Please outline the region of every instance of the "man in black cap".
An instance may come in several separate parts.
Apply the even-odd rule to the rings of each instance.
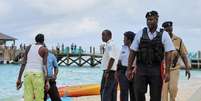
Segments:
[[[129,58],[127,73],[127,77],[128,79],[132,79],[132,72],[134,68],[132,66],[136,56],[137,56],[136,62],[136,66],[137,68],[134,76],[135,88],[135,93],[136,101],[145,101],[145,94],[147,91],[148,84],[149,85],[150,91],[150,101],[161,101],[162,81],[161,73],[160,72],[160,67],[161,63],[165,58],[166,66],[166,72],[164,77],[166,81],[168,81],[169,75],[169,70],[171,63],[171,51],[175,50],[174,46],[170,37],[167,32],[165,32],[162,30],[158,29],[158,13],[155,11],[151,11],[146,14],[146,20],[147,26],[137,33],[135,39],[132,44],[130,53]]]
[[[190,62],[187,60],[189,60],[187,56],[187,50],[181,38],[177,36],[173,33],[173,26],[172,28],[173,23],[171,21],[167,21],[163,23],[162,26],[164,29],[164,30],[168,32],[176,49],[177,50],[173,52],[172,55],[173,60],[173,64],[170,68],[170,78],[169,82],[163,84],[162,97],[162,101],[168,101],[168,91],[170,95],[170,101],[175,101],[177,95],[178,87],[177,88],[179,77],[179,71],[180,65],[178,61],[178,60],[180,56],[184,63],[185,64],[186,70],[185,74],[188,78],[189,79],[191,74],[190,73]]]

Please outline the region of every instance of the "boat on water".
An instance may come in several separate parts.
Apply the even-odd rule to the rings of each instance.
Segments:
[[[63,86],[58,88],[59,93],[61,97],[67,96],[70,97],[75,97],[84,96],[99,95],[100,93],[100,85],[98,84],[85,84],[87,85],[83,85],[69,86]]]

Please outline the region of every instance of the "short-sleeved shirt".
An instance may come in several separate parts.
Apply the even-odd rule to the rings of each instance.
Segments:
[[[173,33],[172,40],[172,41],[176,49],[177,50],[179,51],[174,51],[173,53],[173,57],[174,59],[177,55],[181,56],[182,55],[187,55],[187,53],[188,53],[186,48],[181,38],[177,36],[174,34]],[[179,64],[179,60],[177,63],[177,67]],[[178,52],[179,52],[180,53],[178,53]]]
[[[120,55],[119,56],[119,60],[120,60],[122,65],[124,66],[128,66],[128,61],[130,50],[128,46],[124,45],[123,45],[121,49]]]
[[[53,75],[53,70],[56,68],[58,68],[57,59],[54,54],[53,54],[49,52],[48,55],[48,60],[47,65],[48,69],[47,67],[48,73],[48,77],[54,76]]]
[[[101,65],[102,65],[103,68],[107,69],[108,65],[110,59],[113,58],[114,60],[113,66],[112,66],[111,70],[116,70],[117,68],[118,57],[119,53],[117,48],[115,44],[114,44],[112,40],[109,40],[106,44],[104,48],[104,52]]]
[[[162,35],[162,43],[164,46],[165,52],[171,51],[176,49],[175,48],[171,39],[169,35],[165,30]],[[140,30],[136,35],[134,40],[133,43],[132,43],[130,48],[135,51],[138,51],[141,38],[143,34],[143,30]],[[150,32],[148,28],[147,27],[147,32],[150,40],[151,40],[157,36],[157,31],[160,32],[160,29],[158,28],[156,29],[158,30],[153,33]]]

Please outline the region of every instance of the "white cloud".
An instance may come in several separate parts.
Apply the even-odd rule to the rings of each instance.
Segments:
[[[1,0],[0,3],[0,17],[6,17],[9,12],[10,14],[11,6],[7,3],[9,2],[3,1]]]
[[[54,38],[59,39],[59,38],[61,39],[65,37],[67,38],[71,38],[80,36],[88,34],[95,34],[97,30],[99,30],[101,28],[99,22],[93,18],[84,18],[79,21],[69,22],[64,20],[58,21],[57,21],[43,25],[38,26],[35,28],[30,32],[31,36],[32,37],[33,37],[38,33],[44,33],[47,37],[51,39],[56,39]]]
[[[82,39],[83,36],[88,36],[96,34],[101,32],[105,28],[110,30],[115,33],[114,38],[120,37],[124,31],[131,30],[136,32],[146,25],[145,15],[147,11],[154,10],[158,11],[160,16],[159,22],[159,26],[161,26],[161,23],[167,20],[172,20],[174,23],[175,31],[180,33],[181,31],[184,39],[188,37],[192,39],[187,39],[188,44],[196,43],[198,42],[197,38],[200,37],[201,30],[193,30],[201,28],[201,24],[199,21],[201,17],[200,7],[201,0],[192,1],[186,0],[129,0],[72,0],[24,0],[13,3],[12,7],[17,8],[11,10],[14,12],[9,14],[11,15],[1,18],[5,22],[1,29],[6,32],[11,33],[17,32],[27,34],[22,37],[23,41],[28,38],[31,39],[39,32],[47,33],[48,38],[58,40],[67,40],[64,38],[70,38],[73,40],[79,37]],[[4,8],[9,8],[9,6],[4,2]],[[0,15],[3,14],[4,10],[0,9]],[[192,32],[191,36],[182,33],[188,33],[189,33]],[[10,20],[6,20],[9,16]],[[0,1],[0,8],[2,3]],[[177,5],[183,5],[181,7]],[[25,17],[24,14],[28,14]],[[5,9],[5,14],[7,12]]]
[[[200,32],[201,34],[201,28],[194,28],[188,29],[180,27],[174,27],[174,31],[177,36],[181,37],[184,42],[186,46],[189,51],[197,50],[199,49],[200,51],[201,47],[201,46],[197,44],[201,43],[200,36],[201,38]]]
[[[67,14],[71,15],[73,13],[85,10],[96,5],[98,2],[98,0],[24,0],[26,4],[27,4],[34,8],[34,10],[36,10],[44,14],[51,14],[55,15],[60,14]]]
[[[95,19],[91,18],[84,18],[78,26],[78,28],[80,31],[81,33],[82,31],[89,32],[95,32],[95,31],[100,29],[100,25]]]

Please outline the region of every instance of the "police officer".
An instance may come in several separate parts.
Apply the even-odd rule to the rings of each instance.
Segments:
[[[162,81],[161,75],[160,72],[160,66],[163,59],[165,59],[166,65],[166,72],[164,77],[166,82],[169,80],[169,70],[171,63],[171,52],[175,49],[171,39],[168,34],[168,33],[163,31],[158,28],[158,20],[159,14],[155,11],[151,11],[146,14],[146,19],[147,27],[144,28],[136,34],[135,40],[133,42],[131,46],[131,50],[129,56],[129,61],[128,65],[127,74],[128,79],[132,79],[132,69],[133,71],[132,65],[135,58],[137,55],[136,64],[137,68],[134,77],[135,85],[135,89],[136,101],[145,101],[145,94],[147,91],[147,87],[149,84],[150,92],[150,101],[161,101]]]
[[[163,23],[162,26],[164,29],[164,30],[168,32],[176,49],[177,50],[172,53],[173,59],[173,64],[170,69],[170,78],[169,82],[163,84],[162,99],[162,101],[168,101],[168,91],[170,95],[170,101],[175,101],[177,94],[178,89],[177,85],[178,85],[179,74],[179,70],[180,66],[178,60],[180,56],[181,58],[182,59],[184,63],[186,68],[186,72],[185,72],[188,79],[189,79],[191,74],[190,73],[190,62],[188,61],[189,59],[187,57],[187,50],[181,38],[177,36],[173,33],[173,26],[172,28],[173,23],[171,21],[167,21]]]
[[[128,31],[124,33],[124,44],[121,49],[121,53],[120,54],[118,63],[117,68],[117,73],[120,89],[120,101],[128,101],[128,95],[129,95],[128,93],[130,92],[130,101],[135,101],[134,88],[134,82],[133,80],[129,81],[126,76],[125,73],[126,75],[126,70],[128,66],[128,58],[130,50],[130,46],[134,39],[135,35],[136,34],[131,31]]]
[[[117,68],[118,56],[117,52],[118,53],[117,49],[115,45],[112,40],[112,33],[111,31],[106,29],[102,33],[102,41],[106,43],[104,48],[104,52],[102,60],[102,62],[101,64],[104,69],[104,72],[102,77],[101,86],[100,95],[101,93],[101,101],[116,101],[117,89],[117,81],[115,75],[116,70]]]

